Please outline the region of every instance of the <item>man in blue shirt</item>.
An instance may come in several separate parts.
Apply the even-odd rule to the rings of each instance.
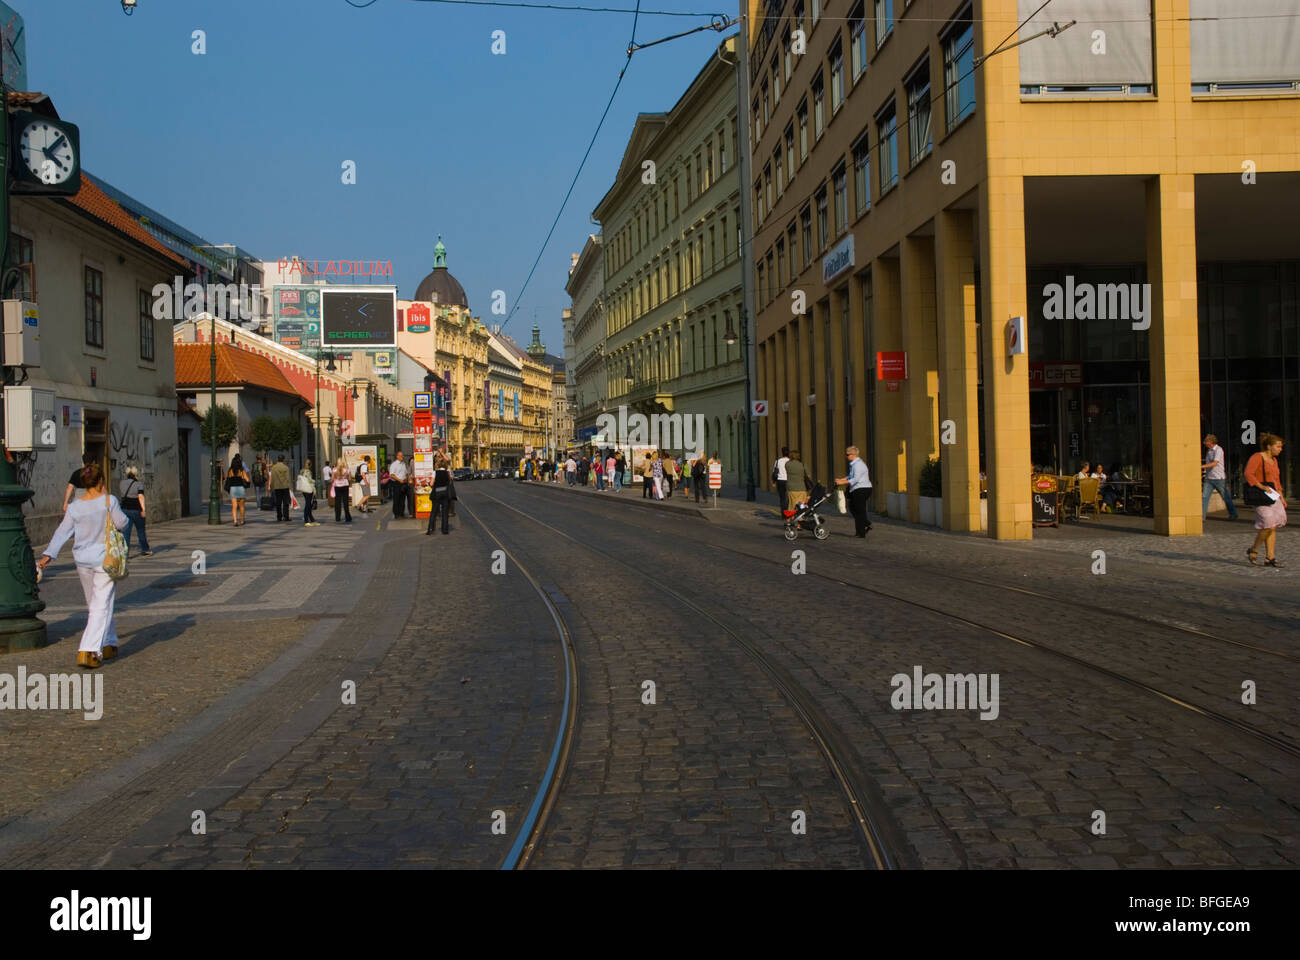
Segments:
[[[855,537],[864,538],[872,526],[867,511],[867,503],[872,487],[867,466],[859,457],[859,449],[855,446],[849,446],[846,451],[849,462],[849,473],[847,477],[837,479],[837,484],[848,484],[849,509],[855,519]]]

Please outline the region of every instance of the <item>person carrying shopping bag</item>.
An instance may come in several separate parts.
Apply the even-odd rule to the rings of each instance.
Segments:
[[[314,520],[315,496],[315,486],[312,474],[312,466],[311,461],[307,459],[296,481],[296,490],[302,496],[304,519],[304,526],[317,526],[320,524]]]
[[[351,477],[345,459],[340,457],[336,463],[332,472],[332,480],[334,495],[335,523],[341,522],[345,514],[347,523],[352,523],[350,508],[350,485]]]
[[[54,560],[69,538],[74,538],[74,559],[88,609],[88,617],[78,652],[78,665],[92,669],[100,667],[102,660],[114,658],[118,652],[118,639],[114,616],[116,579],[125,576],[125,542],[118,531],[127,528],[132,521],[121,508],[118,499],[109,495],[100,463],[93,463],[82,469],[84,493],[70,504],[38,564],[41,571]]]

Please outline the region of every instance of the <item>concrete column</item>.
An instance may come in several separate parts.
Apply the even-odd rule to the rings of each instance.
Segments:
[[[825,301],[818,301],[810,312],[814,358],[813,365],[813,377],[810,392],[815,394],[816,401],[811,410],[815,411],[815,418],[810,415],[809,422],[810,445],[805,450],[805,462],[813,476],[820,480],[825,477],[826,447],[826,421],[831,415],[826,374],[825,330],[830,321]]]
[[[929,458],[938,454],[938,376],[935,307],[935,262],[931,238],[908,236],[901,243],[902,348],[908,352],[908,379],[904,385],[904,435],[907,441],[906,470],[908,490],[914,493],[908,500],[908,520],[916,523],[919,518],[919,473]]]
[[[1027,315],[1023,178],[1018,174],[1007,174],[988,176],[980,186],[981,260],[984,305],[983,326],[985,415],[985,445],[988,486],[989,536],[998,539],[1032,540],[1032,520],[1028,361],[1026,353],[1009,358],[1005,346],[1005,325],[1011,317]]]
[[[804,443],[804,425],[806,418],[804,397],[807,392],[806,383],[807,362],[804,358],[807,316],[801,316],[791,322],[787,327],[787,350],[785,356],[789,388],[790,418],[790,432],[788,443],[791,449],[798,449],[802,451]]]
[[[869,417],[866,402],[866,390],[867,378],[875,376],[874,356],[868,357],[865,353],[866,330],[863,303],[863,289],[867,281],[867,276],[864,272],[852,278],[849,293],[849,312],[845,320],[849,325],[849,349],[854,361],[854,375],[851,387],[854,404],[854,435],[851,442],[861,448],[861,454],[874,472],[876,465],[869,462],[872,438],[868,434]]]
[[[938,352],[940,376],[940,425],[949,420],[953,423],[953,443],[942,445],[944,506],[944,526],[949,530],[972,531],[980,530],[978,407],[978,373],[973,222],[969,211],[941,211],[936,218],[935,252],[937,273]]]
[[[897,392],[888,390],[884,382],[877,385],[875,417],[881,463],[872,465],[875,470],[874,497],[880,510],[884,511],[886,493],[908,490],[906,464],[907,442],[904,433],[904,383]],[[877,258],[872,262],[873,300],[873,342],[877,351],[903,350],[900,304],[900,268],[898,259]]]
[[[1146,183],[1146,226],[1149,297],[1144,297],[1148,306],[1151,389],[1154,512],[1156,533],[1173,536],[1201,534],[1200,407],[1199,357],[1195,225],[1195,187],[1192,173],[1154,176]]]
[[[844,393],[844,382],[846,358],[843,354],[843,326],[846,321],[841,312],[838,293],[831,291],[827,304],[826,318],[830,326],[831,349],[830,364],[830,376],[826,386],[827,392],[827,416],[833,420],[832,434],[836,441],[823,455],[825,473],[817,475],[830,490],[834,488],[826,478],[832,479],[844,472],[846,462],[843,453],[849,411]]]

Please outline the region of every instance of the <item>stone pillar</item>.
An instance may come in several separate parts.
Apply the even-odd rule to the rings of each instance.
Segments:
[[[972,531],[981,530],[979,478],[978,377],[974,244],[972,217],[969,211],[941,211],[936,218],[935,249],[937,276],[938,353],[940,376],[940,430],[942,439],[944,422],[952,421],[954,443],[941,445],[943,462],[944,526],[949,530]]]
[[[1195,187],[1192,173],[1154,176],[1146,183],[1146,227],[1149,294],[1143,296],[1148,312],[1144,322],[1150,322],[1149,341],[1151,388],[1154,517],[1156,533],[1174,536],[1201,534],[1200,399],[1195,223]]]
[[[886,383],[878,383],[876,391],[876,408],[874,412],[881,463],[875,464],[874,495],[878,509],[885,512],[887,493],[907,490],[906,452],[907,442],[904,433],[904,382],[898,392],[888,390]],[[873,324],[873,340],[876,351],[901,350],[903,346],[900,306],[900,268],[898,259],[878,258],[872,262]]]
[[[935,307],[935,264],[932,242],[929,237],[907,236],[901,242],[902,346],[908,356],[908,379],[904,384],[904,435],[907,442],[906,466],[907,488],[912,494],[908,499],[908,520],[916,523],[919,518],[919,479],[921,470],[929,458],[938,454],[938,379]]]

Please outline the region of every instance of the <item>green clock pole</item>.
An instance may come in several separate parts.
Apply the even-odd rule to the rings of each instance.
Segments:
[[[210,467],[210,492],[208,518],[208,525],[220,525],[221,498],[217,452],[217,430],[218,422],[216,388],[216,343],[215,312],[211,316],[210,349],[210,432],[211,462]]]
[[[48,642],[45,623],[35,616],[46,606],[39,598],[34,554],[26,530],[22,507],[35,493],[17,484],[16,472],[6,446],[0,450],[0,557],[7,575],[0,577],[0,653],[45,646]],[[10,227],[9,188],[10,172],[8,160],[9,140],[9,118],[7,100],[7,87],[0,78],[0,187],[0,269],[4,271],[0,283],[5,297],[14,283],[8,267]],[[0,337],[0,367],[7,385],[8,371],[3,365],[3,341]],[[3,423],[4,405],[0,399],[0,423]]]

